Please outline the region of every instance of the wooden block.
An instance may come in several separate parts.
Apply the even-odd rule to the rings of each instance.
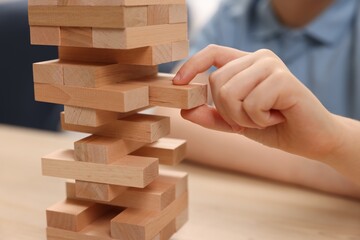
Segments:
[[[59,60],[51,60],[49,61],[41,62],[33,64],[33,74],[34,82],[39,83],[57,84],[62,85],[64,84],[64,73],[62,64],[59,63]]]
[[[179,60],[187,56],[188,52],[184,52],[183,47],[180,47],[184,45],[188,46],[188,41],[182,41],[173,43],[156,44],[152,46],[132,49],[125,50],[117,49],[107,49],[87,48],[65,47],[59,47],[59,59],[67,61],[90,62],[115,63],[125,64],[140,65],[156,65],[173,61]]]
[[[94,109],[78,107],[68,106],[64,106],[64,122],[68,124],[80,125],[84,126],[99,127],[103,125],[122,118],[132,115],[140,111],[147,109],[147,108],[138,109],[136,110],[124,113],[120,113],[108,111]]]
[[[152,25],[169,24],[169,5],[152,5],[148,6],[148,25]]]
[[[149,97],[150,105],[155,106],[173,107],[174,108],[189,109],[205,104],[207,101],[207,88],[205,84],[195,84],[197,83],[186,85],[173,85],[172,80],[174,75],[170,74],[158,74],[158,76],[154,78],[149,78],[145,80],[139,80],[126,82],[126,83],[144,86],[149,86]]]
[[[180,196],[188,190],[188,175],[182,172],[168,175],[161,170],[160,171],[159,177],[143,189],[135,188],[128,188],[112,200],[105,203],[107,204],[120,207],[127,207],[145,209],[149,210],[158,211],[162,210],[171,204],[176,198]],[[67,181],[66,186],[67,197],[73,199],[73,198],[77,199],[81,197],[76,196],[75,191],[75,184]],[[104,203],[104,201],[96,200],[91,200],[100,203]]]
[[[73,179],[85,181],[110,184],[143,188],[155,179],[158,175],[158,160],[153,158],[126,156],[110,164],[101,164],[75,161],[74,156],[74,150],[59,150],[42,158],[42,169],[43,175],[57,177]]]
[[[155,239],[158,240],[169,240],[174,233],[175,233],[187,222],[188,218],[188,209],[185,209],[182,213],[169,223],[160,233]]]
[[[77,27],[60,27],[60,45],[63,46],[84,47],[92,47],[93,45],[92,32],[92,28],[90,27],[79,28]]]
[[[58,46],[61,44],[60,39],[60,27],[54,27],[34,26],[30,26],[30,34],[31,44],[36,45],[49,45]]]
[[[187,6],[184,4],[174,4],[169,6],[169,23],[185,23],[188,21],[187,10]]]
[[[118,112],[127,112],[149,106],[148,87],[144,86],[137,86],[133,84],[125,84],[121,83],[108,85],[97,88],[88,88],[46,84],[40,83],[35,83],[34,86],[35,94],[35,98],[37,101],[53,103],[89,108]]]
[[[172,45],[172,60],[175,61],[188,57],[189,53],[189,41],[181,41],[177,42],[173,42]]]
[[[180,23],[176,24],[155,25],[142,27],[119,29],[93,28],[93,47],[98,48],[125,49],[129,49],[142,47],[149,46],[161,43],[169,43],[178,41],[187,40],[187,23]]]
[[[127,189],[127,187],[115,185],[100,183],[96,183],[76,180],[75,185],[75,191],[76,197],[81,199],[108,202],[112,200],[123,192]]]
[[[180,230],[186,223],[188,221],[189,217],[189,210],[188,208],[186,209],[176,217],[175,222],[175,227],[176,231]]]
[[[91,223],[79,232],[70,231],[51,227],[47,227],[46,232],[48,240],[115,240],[110,235],[110,225],[109,223],[113,217],[117,215],[121,210],[115,210],[109,212],[106,214],[98,218],[98,219]]]
[[[86,126],[98,127],[107,123],[118,119],[119,113],[107,111],[93,109],[77,107],[69,106],[64,106],[64,119],[65,123]]]
[[[144,143],[115,138],[105,137],[92,135],[74,143],[75,155],[75,159],[79,161],[108,164],[113,162],[127,155],[145,145]]]
[[[28,6],[57,6],[59,0],[28,0]]]
[[[169,170],[161,169],[159,171],[162,178],[162,181],[169,183],[174,183],[175,185],[175,197],[178,198],[183,194],[183,193],[188,191],[188,174],[185,172]]]
[[[125,240],[147,240],[152,239],[165,227],[174,219],[186,209],[188,205],[188,193],[186,192],[172,203],[168,207],[161,211],[152,211],[140,209],[128,208],[122,212],[117,216],[111,220],[111,234],[113,238],[117,238]]]
[[[32,26],[50,26],[73,27],[107,28],[119,28],[132,27],[147,26],[147,7],[145,6],[134,7],[114,6],[58,6],[50,5],[46,6],[30,5],[28,9],[29,19],[29,24]]]
[[[172,166],[176,165],[181,162],[184,158],[186,153],[186,141],[177,139],[166,138],[162,138],[157,141],[151,144],[147,145],[132,153],[132,155],[140,156],[155,157],[159,159],[159,164],[168,165],[172,165]]]
[[[62,127],[64,130],[80,132],[89,133],[97,135],[111,137],[122,138],[126,140],[130,140],[140,142],[151,143],[157,141],[158,139],[167,135],[170,133],[170,120],[168,117],[158,116],[143,114],[138,114],[134,115],[121,119],[112,122],[98,127],[91,127],[68,124],[65,123],[63,114],[62,113],[61,118]]]
[[[28,2],[29,6],[44,6],[48,5],[71,6],[142,6],[151,5],[174,4],[185,4],[185,0],[29,0]]]
[[[76,232],[55,228],[51,227],[47,227],[46,231],[48,240],[116,240],[110,236],[110,225],[109,223],[115,216],[119,214],[119,212],[113,211],[104,215],[89,225],[80,232]],[[168,236],[171,234],[170,230],[174,230],[174,221],[172,221],[154,238],[151,240],[169,240]]]
[[[46,212],[47,220],[47,225],[50,227],[58,228],[73,231],[79,231],[86,227],[89,224],[105,213],[110,209],[103,205],[98,204],[91,202],[87,202],[79,200],[71,199],[67,199],[48,208]]]
[[[157,73],[157,66],[139,66],[120,64],[89,63],[65,63],[64,66],[64,84],[70,86],[87,87],[91,87],[93,88],[102,86],[127,80],[142,78],[151,76],[155,76]]]

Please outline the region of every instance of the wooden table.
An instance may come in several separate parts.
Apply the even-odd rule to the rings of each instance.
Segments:
[[[190,220],[181,231],[174,236],[172,240],[243,240],[281,240],[314,239],[318,240],[327,239],[360,239],[360,201],[352,200],[311,191],[231,173],[218,171],[188,164],[182,164],[177,169],[190,172]],[[65,197],[64,180],[41,176],[40,157],[57,149],[72,147],[73,141],[78,139],[82,136],[63,133],[50,133],[0,125],[0,240],[45,240],[45,209]]]

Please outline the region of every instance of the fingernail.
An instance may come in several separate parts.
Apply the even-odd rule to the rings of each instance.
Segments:
[[[181,74],[178,72],[173,79],[173,82],[176,83],[181,80]]]

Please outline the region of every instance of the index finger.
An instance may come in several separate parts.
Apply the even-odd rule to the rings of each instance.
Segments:
[[[249,53],[232,48],[215,45],[209,45],[209,46],[200,51],[188,60],[179,70],[173,80],[174,85],[183,85],[188,84],[191,80],[195,78],[197,74],[201,73],[206,71],[213,66],[219,68],[223,66],[229,62],[233,60],[247,55]]]

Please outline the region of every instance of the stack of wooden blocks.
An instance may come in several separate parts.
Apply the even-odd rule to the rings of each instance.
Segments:
[[[74,143],[74,149],[59,150],[42,158],[43,175],[76,180],[66,184],[67,198],[47,210],[47,238],[52,240],[79,239],[84,240],[109,239],[133,240],[168,239],[186,222],[188,215],[188,190],[186,173],[159,169],[159,164],[175,165],[183,159],[185,154],[185,141],[165,138],[170,131],[170,121],[169,117],[146,114],[140,112],[153,106],[162,106],[189,109],[206,103],[206,85],[172,86],[172,76],[158,73],[156,65],[185,58],[188,53],[186,0],[29,0],[29,19],[32,44],[59,46],[59,59],[33,64],[35,100],[65,105],[61,118],[63,129],[93,134]]]

